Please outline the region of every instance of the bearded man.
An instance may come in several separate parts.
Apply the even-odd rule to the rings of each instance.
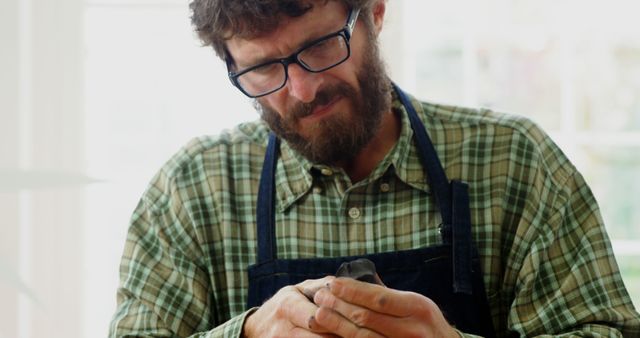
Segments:
[[[262,120],[240,125],[230,132],[194,140],[163,167],[147,189],[133,215],[122,260],[118,307],[111,326],[111,337],[354,337],[563,336],[640,336],[640,320],[623,283],[595,201],[585,181],[554,143],[529,120],[483,111],[419,102],[389,81],[376,43],[385,15],[385,0],[192,0],[193,24],[201,39],[226,63],[232,84],[254,100]],[[334,276],[340,264],[364,257],[377,267],[376,284]]]

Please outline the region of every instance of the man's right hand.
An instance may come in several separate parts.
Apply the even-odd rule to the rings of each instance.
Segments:
[[[312,302],[316,291],[324,287],[336,277],[328,276],[321,279],[307,280],[299,284],[282,288],[272,297],[246,318],[243,329],[243,335],[248,338],[261,337],[334,337],[313,321],[313,317],[319,307]]]

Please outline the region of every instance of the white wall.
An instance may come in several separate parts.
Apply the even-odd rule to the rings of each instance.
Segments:
[[[81,300],[84,281],[82,276],[83,192],[75,183],[83,180],[84,164],[84,113],[82,109],[83,92],[82,17],[83,5],[81,1],[66,0],[53,2],[37,0],[29,1],[4,0],[0,12],[2,41],[0,86],[2,98],[0,102],[1,123],[0,190],[1,237],[0,262],[0,294],[2,301],[0,312],[0,335],[7,337],[48,336],[52,331],[61,336],[80,337],[81,326],[69,318],[82,318]],[[60,184],[63,188],[45,189]]]

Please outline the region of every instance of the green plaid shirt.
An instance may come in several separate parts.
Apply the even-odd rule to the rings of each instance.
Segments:
[[[449,178],[469,182],[473,238],[479,249],[487,293],[495,328],[499,336],[576,335],[619,337],[640,336],[640,319],[623,284],[594,196],[579,173],[547,135],[527,119],[476,110],[412,101],[426,127]],[[120,269],[121,276],[117,311],[111,324],[111,337],[151,336],[156,337],[235,337],[241,334],[248,288],[247,267],[256,262],[256,202],[259,179],[269,130],[262,122],[245,123],[216,137],[202,137],[191,142],[170,160],[153,179],[133,213]],[[313,164],[282,143],[276,176],[276,218],[277,254],[280,259],[341,256],[411,249],[440,243],[440,218],[420,163],[405,108],[394,98],[394,110],[401,118],[402,130],[397,144],[366,179],[353,184],[342,169]]]

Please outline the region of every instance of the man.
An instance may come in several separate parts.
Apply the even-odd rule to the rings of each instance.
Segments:
[[[640,336],[640,321],[622,281],[595,202],[581,176],[548,137],[529,121],[490,112],[422,103],[405,94],[388,80],[378,53],[377,40],[384,18],[385,0],[304,1],[194,0],[192,21],[201,38],[226,62],[233,85],[254,99],[263,121],[244,124],[219,136],[194,140],[162,168],[147,190],[133,215],[122,262],[118,306],[111,328],[111,337],[237,336],[316,337],[457,337],[461,335],[505,336]],[[375,263],[384,286],[332,276],[340,264],[364,256]]]

